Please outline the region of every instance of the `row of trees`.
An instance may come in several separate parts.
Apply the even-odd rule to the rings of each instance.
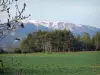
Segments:
[[[94,37],[89,37],[91,36],[87,33],[84,33],[84,35],[80,37],[81,36],[74,36],[70,31],[66,30],[57,30],[49,32],[47,31],[43,31],[39,30],[38,32],[34,32],[34,33],[28,35],[27,38],[26,38],[21,42],[20,46],[20,50],[18,49],[15,50],[18,52],[61,52],[76,51],[95,51],[100,50],[100,32],[97,32],[96,35],[92,36]]]

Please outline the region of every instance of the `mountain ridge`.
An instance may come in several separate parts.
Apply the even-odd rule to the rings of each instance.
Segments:
[[[67,22],[55,21],[51,22],[53,21],[46,21],[32,20],[27,20],[25,21],[21,21],[20,23],[24,22],[22,23],[24,23],[24,28],[20,28],[17,30],[13,32],[12,32],[0,42],[0,46],[7,47],[10,45],[14,47],[19,46],[21,41],[16,41],[15,38],[19,38],[19,39],[23,40],[23,38],[26,38],[29,33],[36,32],[39,30],[45,31],[60,30],[66,29],[71,31],[74,35],[81,35],[82,36],[85,32],[89,33],[90,36],[92,36],[96,34],[96,32],[100,32],[100,28],[98,28],[86,25],[78,24],[69,23]]]
[[[65,21],[52,21],[40,20],[23,20],[20,22],[27,23],[41,23],[39,22],[51,23],[51,22],[56,23],[60,22],[73,24],[77,26],[82,26],[83,25],[92,27],[96,28],[100,28],[98,27],[97,27],[89,25],[81,24],[77,24]]]
[[[37,26],[37,27],[40,26],[44,26],[48,28],[48,29],[57,30],[61,30],[66,29],[71,31],[76,35],[80,35],[84,33],[85,32],[89,33],[91,37],[92,36],[97,32],[100,31],[100,28],[95,27],[87,25],[79,24],[70,23],[65,21],[46,21],[34,20],[30,20],[24,21],[26,20],[22,21],[23,23],[28,24],[33,24]],[[91,32],[92,32],[92,33],[91,34]]]

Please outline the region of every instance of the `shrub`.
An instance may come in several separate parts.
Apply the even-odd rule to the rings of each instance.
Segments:
[[[15,48],[15,51],[13,52],[18,53],[22,53],[20,49],[19,48]]]

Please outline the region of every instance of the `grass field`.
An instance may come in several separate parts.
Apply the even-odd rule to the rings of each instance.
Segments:
[[[50,53],[52,54],[44,53],[40,53],[24,54],[1,54],[0,56],[0,60],[1,58],[4,62],[5,70],[5,74],[3,75],[17,75],[18,71],[19,73],[22,68],[22,70],[21,75],[100,75],[100,52],[77,52],[73,53]]]

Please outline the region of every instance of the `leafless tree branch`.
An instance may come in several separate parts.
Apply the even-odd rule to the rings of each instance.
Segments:
[[[23,12],[24,12],[26,7],[26,3],[23,4],[23,8],[20,10],[17,2],[19,1],[17,0],[4,0],[0,0],[0,12],[7,12],[8,16],[7,20],[8,20],[6,23],[2,24],[0,24],[0,40],[1,40],[8,34],[12,31],[14,30],[12,29],[16,29],[16,26],[19,21],[25,19],[29,17],[31,15],[25,16],[23,16]],[[11,11],[10,7],[11,3],[12,5],[14,1],[16,2],[15,8],[16,10],[16,15],[13,17],[11,17],[10,9]],[[19,26],[23,28],[25,26],[22,24]]]

